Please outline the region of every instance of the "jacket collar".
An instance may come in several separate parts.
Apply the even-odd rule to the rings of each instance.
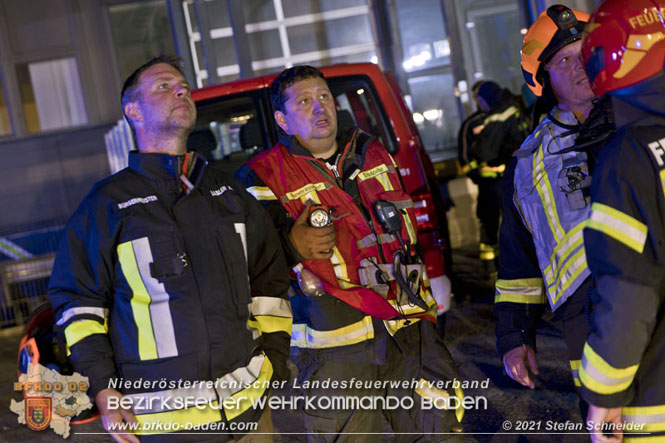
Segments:
[[[288,148],[289,154],[314,158],[310,151],[301,145],[295,136],[290,136],[285,134],[280,130],[278,142]],[[357,128],[352,128],[347,130],[338,131],[336,139],[338,148],[342,154],[346,148],[348,143],[352,140],[354,133]]]
[[[131,151],[129,154],[129,169],[130,169],[150,179],[155,179],[163,181],[177,179],[180,164],[182,156],[173,156],[168,154],[152,153],[141,153],[138,151]]]

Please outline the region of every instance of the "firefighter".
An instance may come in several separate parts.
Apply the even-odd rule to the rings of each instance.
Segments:
[[[655,441],[665,441],[665,359],[665,323],[664,319],[665,295],[665,80],[665,0],[605,0],[591,17],[581,52],[594,93],[611,99],[618,133],[602,152],[592,184],[590,220],[584,230],[584,242],[589,267],[597,285],[593,293],[592,329],[585,344],[579,373],[583,396],[591,405],[587,420],[593,423],[593,441],[619,441],[623,432],[624,437],[641,437],[635,432]]]
[[[530,122],[525,112],[520,98],[516,97],[507,89],[502,88],[496,83],[492,81],[485,81],[479,87],[477,93],[479,106],[485,113],[481,131],[471,147],[471,155],[478,163],[478,169],[480,177],[478,181],[478,199],[477,214],[483,227],[480,246],[480,259],[487,262],[492,262],[496,256],[495,252],[498,248],[498,235],[501,212],[501,181],[506,165],[510,160],[512,153],[518,149],[528,134]]]
[[[580,386],[577,376],[583,344],[588,330],[584,309],[587,292],[592,284],[582,242],[582,230],[590,212],[588,197],[590,182],[587,151],[574,148],[574,143],[592,108],[593,95],[580,60],[581,37],[589,14],[560,5],[553,5],[543,12],[525,35],[522,50],[522,68],[527,85],[550,109],[546,116],[518,150],[506,172],[502,195],[504,211],[500,235],[499,269],[495,293],[495,304],[497,349],[509,377],[527,387],[534,389],[533,374],[538,374],[535,337],[537,325],[547,303],[555,313],[555,320],[560,320],[575,385]]]
[[[407,380],[445,381],[457,377],[456,368],[447,350],[436,334],[436,303],[431,293],[424,266],[415,251],[416,237],[413,202],[403,188],[397,166],[376,138],[354,127],[338,131],[334,98],[321,72],[311,66],[296,66],[280,72],[270,87],[275,119],[282,132],[277,145],[253,158],[238,171],[237,175],[253,195],[266,206],[279,231],[289,264],[297,275],[291,299],[294,315],[290,355],[299,370],[297,381],[304,395],[322,397],[333,395],[349,398],[371,395],[382,397],[389,395],[417,400],[413,408],[386,409],[366,408],[304,410],[305,425],[309,432],[326,441],[356,441],[355,433],[380,433],[386,417],[394,433],[403,433],[398,439],[412,440],[425,433],[430,440],[442,438],[437,433],[460,429],[461,409],[421,409],[423,398],[438,402],[461,393],[450,387],[441,389],[428,385],[397,390],[385,385],[377,387],[353,384],[352,380],[372,381]],[[362,440],[380,441],[380,435],[365,435]],[[333,380],[333,389],[317,388],[317,384],[328,384]]]
[[[259,422],[259,431],[271,432],[270,415],[246,402],[226,401],[242,396],[254,402],[267,395],[270,381],[288,378],[287,362],[292,315],[287,295],[288,286],[287,269],[277,233],[257,201],[233,178],[206,167],[206,161],[193,152],[186,153],[186,139],[196,120],[196,109],[188,86],[176,58],[159,56],[139,67],[126,81],[122,90],[123,112],[134,133],[138,151],[129,152],[129,167],[96,184],[70,219],[56,257],[48,291],[55,314],[56,325],[64,334],[74,369],[90,379],[89,393],[100,411],[104,427],[116,441],[139,441],[122,423],[138,422],[147,433],[162,433],[215,423],[228,429],[245,429],[244,422]],[[244,431],[224,435],[223,440],[243,436]]]

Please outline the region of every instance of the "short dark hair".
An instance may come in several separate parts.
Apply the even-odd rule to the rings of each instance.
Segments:
[[[288,98],[285,91],[296,82],[310,78],[320,78],[326,81],[321,71],[314,67],[307,65],[301,65],[285,69],[274,79],[269,89],[269,95],[275,110],[286,112],[284,106],[284,105]]]
[[[167,64],[173,67],[184,76],[181,64],[183,60],[179,57],[171,55],[159,55],[151,59],[136,69],[133,73],[128,76],[123,85],[121,93],[121,100],[122,112],[131,129],[133,135],[135,136],[135,130],[132,122],[125,114],[124,110],[126,103],[135,101],[139,98],[139,91],[137,87],[141,74],[150,67],[157,64]]]

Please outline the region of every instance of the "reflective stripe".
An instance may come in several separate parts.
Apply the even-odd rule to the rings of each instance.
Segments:
[[[660,175],[661,183],[663,189],[664,197],[665,195],[665,169],[664,169],[660,171]]]
[[[292,317],[292,311],[289,301],[281,298],[273,297],[260,296],[258,297],[253,297],[250,307],[250,312],[255,316],[261,316],[265,315],[285,317]]]
[[[302,323],[293,324],[291,340],[291,347],[318,349],[340,346],[345,346],[362,342],[374,338],[374,333],[371,316],[365,316],[362,320],[344,327],[327,331],[321,331],[315,330]]]
[[[597,393],[606,395],[613,394],[623,391],[630,386],[638,369],[639,364],[633,365],[626,368],[615,368],[608,363],[599,355],[594,351],[587,341],[584,347],[581,366],[579,370],[579,376],[580,380],[585,387],[590,390]]]
[[[33,254],[28,251],[12,241],[5,237],[0,237],[0,251],[12,259],[16,260],[25,259],[33,257]]]
[[[243,368],[242,374],[237,370],[223,378],[229,379],[227,377],[234,375],[238,381],[242,377],[242,381],[254,379],[244,385],[248,387],[232,395],[235,401],[224,405],[224,410],[227,420],[232,420],[256,405],[258,400],[265,392],[268,388],[267,383],[271,378],[273,373],[273,368],[269,359],[264,356],[259,360],[255,357],[247,368]],[[260,366],[255,363],[261,362]],[[257,372],[257,365],[260,369]]]
[[[569,363],[571,368],[571,372],[573,377],[574,384],[576,387],[580,387],[581,385],[579,378],[579,369],[581,364],[581,360],[570,360]]]
[[[422,316],[428,314],[436,318],[437,304],[431,293],[427,288],[422,291],[423,295],[423,299],[428,307],[428,311],[425,311],[421,308],[412,304],[399,305],[396,300],[387,300],[396,310],[406,316],[411,316],[407,319],[389,320],[383,321],[385,327],[391,336],[394,336],[396,332],[405,327],[412,326],[422,319],[419,317],[414,317],[414,315]]]
[[[169,296],[161,282],[151,276],[149,265],[153,260],[148,238],[144,237],[118,245],[118,257],[124,275],[133,292],[131,305],[137,330],[139,356],[141,360],[145,360],[170,357],[178,355],[174,329],[169,304]]]
[[[548,222],[551,231],[555,238],[558,244],[564,235],[559,219],[555,201],[552,189],[543,160],[543,147],[541,143],[533,159],[533,184],[536,188],[541,200]]]
[[[376,176],[377,181],[381,184],[385,191],[391,191],[395,190],[388,176],[383,175],[378,175],[380,176]]]
[[[105,320],[108,315],[108,309],[104,308],[88,307],[74,307],[76,308],[71,308],[64,311],[60,319],[55,325],[61,326],[66,323],[75,316],[79,315],[88,314],[98,316],[101,320]]]
[[[256,329],[262,333],[285,332],[290,334],[292,323],[292,315],[291,306],[288,300],[272,297],[253,297],[250,307],[250,312],[255,318],[248,321],[249,326]]]
[[[349,280],[346,264],[342,255],[338,248],[335,245],[333,248],[333,254],[330,259],[330,260],[333,265],[333,269],[341,287],[341,282],[351,283],[350,278]]]
[[[247,188],[247,191],[254,196],[255,199],[260,200],[277,200],[277,198],[273,192],[271,191],[269,187],[265,186],[254,186]]]
[[[377,239],[376,235],[372,233],[366,236],[361,239],[356,241],[356,248],[361,249],[372,246],[377,244]]]
[[[624,433],[637,432],[654,432],[665,431],[665,405],[657,405],[653,406],[627,407],[622,408],[622,421],[629,423],[635,423],[646,424],[642,429],[633,431],[625,430]],[[663,435],[659,437],[663,440]]]
[[[589,228],[602,232],[638,252],[642,254],[645,244],[648,230],[646,225],[628,215],[606,205],[599,203],[593,203],[591,217],[587,224]]]
[[[559,289],[557,290],[555,286],[548,288],[548,291],[552,290],[550,293],[553,309],[557,308],[562,296],[565,292],[576,280],[584,271],[588,270],[585,253],[585,249],[582,247],[569,259],[561,270],[561,274],[557,275],[557,285]]]
[[[515,114],[519,115],[517,107],[511,106],[504,111],[500,114],[491,114],[485,119],[483,124],[486,125],[492,122],[502,122],[506,120]]]
[[[327,182],[320,182],[318,183],[311,183],[304,186],[291,192],[287,192],[282,198],[283,201],[287,202],[291,200],[297,200],[307,196],[316,196],[316,192],[325,190],[333,188],[331,184]],[[319,204],[321,202],[315,202]],[[318,197],[315,198],[318,200]]]
[[[181,430],[185,430],[188,423],[199,425],[221,421],[222,419],[218,401],[210,404],[206,404],[186,409],[173,410],[159,413],[139,415],[135,415],[137,422],[141,424],[142,429],[146,429],[146,432],[138,432],[139,435],[161,434]],[[168,423],[178,423],[180,427],[170,426],[164,426]]]
[[[495,285],[495,303],[506,302],[529,304],[545,304],[545,298],[543,280],[540,278],[532,278],[528,279],[516,279],[512,280],[498,279]]]
[[[240,237],[243,246],[243,250],[246,264],[248,263],[247,242],[246,235],[246,225],[243,223],[234,223],[234,228],[236,232]],[[247,278],[249,282],[249,275],[247,275]]]
[[[140,408],[133,411],[139,422],[161,422],[186,420],[195,423],[203,423],[221,420],[220,403],[223,407],[227,419],[231,420],[249,409],[266,390],[273,373],[272,365],[268,358],[263,353],[253,357],[247,366],[239,368],[213,381],[193,382],[194,388],[183,388],[126,395]],[[174,410],[177,405],[185,405],[187,401],[199,401],[206,406],[201,414],[194,413],[195,407],[184,409]],[[217,413],[216,417],[208,410],[211,403]],[[232,397],[236,400],[225,402],[225,400]]]
[[[450,400],[448,400],[450,394],[446,391],[436,388],[436,382],[427,381],[421,378],[419,381],[417,386],[414,391],[422,397],[428,398],[435,401],[438,399],[445,399],[444,401],[435,403],[437,407],[448,409],[444,407],[450,404]],[[460,387],[455,387],[455,396],[459,401],[453,403],[458,406],[455,408],[455,415],[460,423],[464,414],[464,409],[462,406],[464,397],[463,392]]]
[[[550,264],[544,271],[548,286],[550,286],[554,283],[561,271],[561,266],[569,257],[572,252],[583,244],[583,228],[585,227],[586,221],[578,224],[565,235],[557,244],[554,248],[550,257]],[[556,269],[556,277],[555,277],[553,269]]]
[[[388,166],[384,164],[378,166],[371,169],[367,171],[361,172],[358,175],[358,181],[363,181],[369,178],[373,178],[374,177],[379,178],[378,176],[385,173],[394,172],[394,168]]]
[[[94,320],[81,320],[73,322],[67,326],[64,332],[68,348],[71,347],[81,340],[89,336],[96,334],[107,334],[108,330],[106,322],[102,324]]]

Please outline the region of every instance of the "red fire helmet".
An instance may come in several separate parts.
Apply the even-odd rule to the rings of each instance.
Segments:
[[[599,97],[629,87],[663,71],[665,59],[665,0],[605,0],[592,15],[585,29],[582,50],[582,55],[586,71],[593,91]]]

